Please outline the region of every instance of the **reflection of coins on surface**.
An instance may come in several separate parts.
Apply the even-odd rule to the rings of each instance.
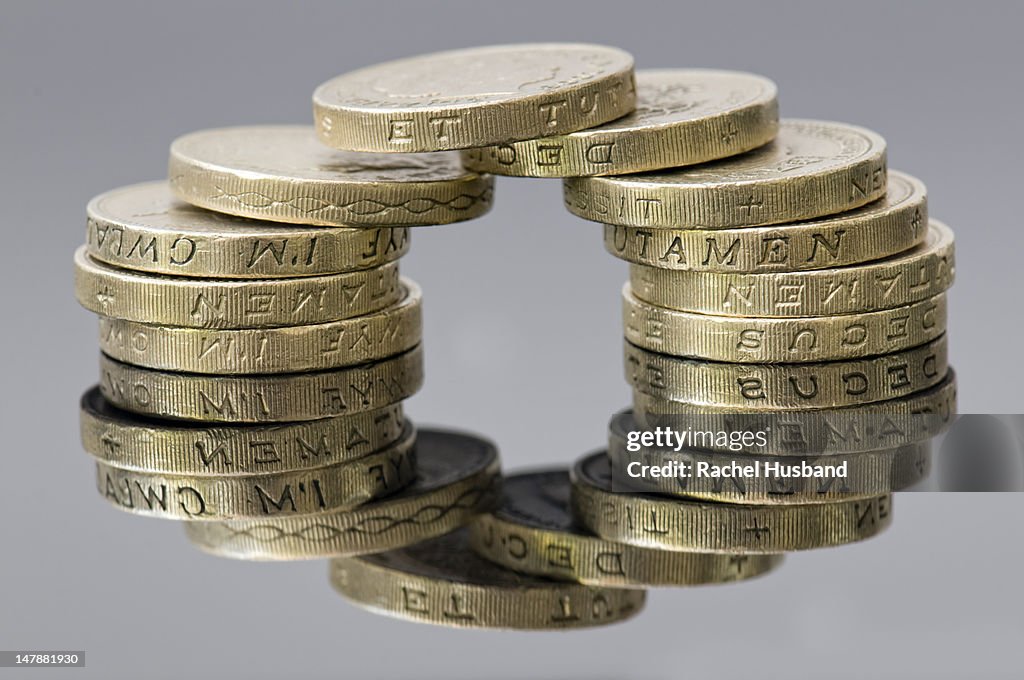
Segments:
[[[682,586],[729,582],[751,578],[764,574],[781,564],[783,556],[761,555],[749,557],[653,550],[600,539],[575,525],[569,513],[570,480],[567,470],[558,469],[513,475],[503,480],[503,501],[497,509],[479,516],[470,527],[471,545],[478,554],[506,568],[534,575],[604,587]]]
[[[192,476],[142,472],[115,467],[101,460],[96,461],[98,491],[108,502],[125,511],[155,517],[196,521],[221,521],[230,519],[299,516],[356,508],[372,500],[390,495],[409,485],[416,478],[414,441],[415,431],[409,427],[401,443],[354,460],[317,467],[262,475]]]
[[[891,495],[882,495],[874,498],[801,505],[744,505],[690,501],[646,494],[626,494],[612,491],[611,468],[606,453],[602,451],[580,459],[573,468],[571,501],[574,517],[582,526],[609,540],[645,547],[667,550],[762,554],[837,546],[863,540],[879,533],[891,523]]]
[[[174,419],[232,423],[301,421],[366,412],[397,403],[411,396],[421,387],[423,379],[422,347],[418,346],[408,352],[372,363],[321,372],[259,376],[215,376],[157,371],[119,362],[100,354],[100,391],[114,406],[136,413]]]
[[[946,377],[947,367],[947,337],[943,336],[925,345],[896,353],[865,359],[818,363],[790,364],[745,364],[713,362],[673,357],[643,350],[626,342],[624,354],[627,381],[637,390],[657,398],[700,405],[752,410],[774,409],[787,410],[835,408],[904,397],[936,385]]]
[[[928,443],[911,444],[897,449],[801,456],[758,456],[750,454],[737,436],[737,448],[731,453],[709,451],[703,444],[716,439],[720,449],[736,431],[690,431],[687,437],[693,443],[677,450],[673,447],[639,446],[637,451],[630,451],[629,433],[643,430],[627,411],[613,417],[610,424],[608,456],[611,464],[613,488],[618,492],[651,493],[731,503],[764,505],[832,502],[857,498],[870,498],[907,488],[923,480],[930,473],[931,451]]]
[[[197,206],[229,214],[278,222],[332,226],[409,226],[451,223],[479,217],[490,209],[494,179],[464,169],[457,154],[415,155],[375,155],[337,151],[321,146],[309,126],[273,125],[214,129],[190,133],[175,140],[171,145],[168,175],[171,189],[179,199]]]
[[[926,238],[928,221],[925,185],[917,179],[902,173],[890,171],[885,196],[862,207],[830,217],[791,224],[718,230],[686,229],[652,229],[604,224],[605,249],[614,256],[632,263],[663,269],[743,273],[814,270],[847,266],[881,259],[901,253],[921,243]]]
[[[185,526],[188,537],[200,549],[220,556],[248,560],[298,560],[380,552],[405,546],[447,533],[469,522],[475,514],[494,506],[500,484],[498,452],[491,442],[470,435],[427,429],[416,432],[417,478],[412,485],[390,498],[365,505],[350,512],[328,513],[315,516],[253,521],[191,523]]]
[[[636,100],[632,56],[620,49],[589,44],[525,44],[481,47],[434,53],[378,64],[344,74],[320,85],[313,94],[314,117],[318,136],[328,146],[356,151],[419,152],[469,148],[560,134],[597,125],[625,115],[634,109]]]
[[[904,254],[886,260],[842,268],[784,273],[739,274],[693,271],[675,271],[636,265],[629,266],[633,295],[652,304],[682,311],[735,316],[771,317],[801,317],[852,314],[900,307],[931,298],[949,289],[955,277],[954,237],[952,231],[942,223],[932,220],[925,242]]]
[[[775,85],[768,79],[748,73],[695,69],[658,69],[638,71],[636,75],[637,109],[630,114],[599,126],[562,135],[463,151],[463,162],[471,169],[500,175],[554,177],[625,174],[700,163],[741,153],[770,142],[778,127],[778,111]]]
[[[411,280],[403,280],[404,298],[397,304],[367,315],[321,324],[260,329],[200,329],[151,325],[100,316],[100,350],[112,358],[136,365],[155,369],[206,374],[260,374],[314,371],[361,364],[399,354],[419,344],[422,335],[421,294],[419,287]]]
[[[115,268],[89,258],[85,245],[76,251],[74,260],[76,296],[82,306],[98,315],[146,323],[195,328],[259,328],[323,323],[369,314],[394,304],[405,294],[400,283],[397,261],[367,270],[313,277],[251,280],[190,279],[179,277],[141,273]]]
[[[330,577],[332,585],[347,599],[374,612],[412,621],[455,627],[543,630],[580,628],[604,625],[624,620],[638,613],[644,604],[645,593],[641,590],[599,588],[519,574],[490,562],[471,551],[466,529],[422,543],[377,555],[337,558],[331,562]]]
[[[714,315],[677,311],[649,304],[635,297],[628,283],[623,288],[623,318],[625,337],[631,343],[642,348],[669,355],[723,362],[793,363],[852,359],[896,352],[924,344],[942,335],[946,329],[946,294],[902,307],[858,314],[813,317],[763,318]]]
[[[634,175],[568,178],[563,182],[566,209],[582,218],[603,223],[652,228],[681,229],[689,228],[720,229],[784,223],[820,217],[857,208],[883,196],[886,188],[885,142],[880,136],[863,128],[837,123],[790,119],[781,121],[775,141],[742,155],[687,168],[671,169]]]
[[[646,429],[663,428],[719,432],[764,433],[766,443],[762,446],[751,445],[747,451],[761,455],[787,455],[845,453],[893,448],[930,440],[948,429],[957,410],[955,373],[951,367],[945,379],[932,388],[901,398],[842,408],[807,411],[736,411],[660,399],[634,390],[633,413],[638,423]],[[728,447],[716,445],[707,447],[717,451],[727,451]]]
[[[403,227],[352,228],[290,226],[241,218],[198,208],[174,199],[165,180],[123,187],[92,198],[87,208],[87,252],[92,258],[116,267],[153,273],[202,278],[242,278],[253,279],[313,276],[373,268],[398,259],[408,252],[410,239],[408,229]]]
[[[82,445],[88,453],[112,466],[128,470],[189,476],[267,475],[279,472],[304,469],[357,459],[395,444],[411,424],[404,420],[401,403],[354,415],[285,424],[223,426],[171,422],[149,418],[117,409],[103,398],[96,386],[84,394],[81,401],[80,426]]]

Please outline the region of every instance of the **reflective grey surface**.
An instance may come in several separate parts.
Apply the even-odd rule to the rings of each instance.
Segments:
[[[623,626],[561,635],[441,630],[372,616],[346,605],[328,587],[325,564],[247,564],[217,560],[190,549],[178,525],[116,513],[96,495],[90,462],[77,443],[77,398],[97,378],[95,320],[72,299],[71,253],[84,237],[84,203],[101,190],[163,176],[169,141],[189,130],[224,125],[310,121],[310,96],[315,85],[347,69],[425,51],[499,42],[566,40],[605,42],[631,50],[641,67],[700,66],[757,71],[778,82],[782,115],[842,120],[873,128],[888,138],[891,166],[921,177],[929,186],[931,213],[957,230],[958,280],[951,294],[951,348],[964,412],[1024,412],[1021,361],[1010,358],[1022,334],[1018,283],[1024,236],[1020,223],[1020,116],[1024,95],[1019,85],[1021,5],[1009,3],[563,3],[399,2],[333,3],[5,3],[0,29],[0,180],[6,248],[0,273],[6,304],[0,347],[5,358],[0,553],[0,648],[85,648],[90,663],[74,677],[299,676],[454,677],[678,677],[683,664],[691,677],[973,677],[1019,672],[1023,496],[907,494],[896,499],[893,529],[866,544],[793,556],[769,578],[728,587],[655,592],[645,613]],[[475,222],[416,231],[402,270],[424,287],[427,384],[407,409],[418,421],[471,429],[497,439],[508,468],[570,460],[603,444],[607,419],[630,399],[620,368],[619,292],[627,267],[603,251],[600,229],[563,211],[558,181],[502,179],[492,214]],[[70,672],[35,670],[33,678]]]

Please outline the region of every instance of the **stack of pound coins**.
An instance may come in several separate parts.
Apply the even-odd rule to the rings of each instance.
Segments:
[[[97,490],[112,505],[135,514],[183,520],[192,542],[213,554],[246,559],[303,559],[383,550],[402,546],[455,529],[493,501],[499,472],[497,450],[487,440],[453,432],[417,431],[403,412],[403,401],[420,390],[423,380],[421,291],[414,281],[399,276],[398,261],[409,250],[409,228],[477,218],[490,208],[494,181],[487,175],[463,169],[456,154],[394,155],[344,153],[321,146],[310,126],[264,126],[209,130],[186,135],[171,144],[169,180],[125,187],[98,196],[89,203],[86,244],[74,256],[79,303],[100,316],[100,381],[80,401],[83,448],[95,458]]]
[[[846,544],[875,535],[891,523],[891,492],[918,484],[930,471],[929,439],[943,429],[955,407],[955,378],[947,363],[946,294],[954,275],[953,234],[946,225],[928,218],[924,183],[904,173],[888,172],[885,141],[874,132],[847,124],[793,119],[772,123],[743,111],[761,93],[775,91],[753,76],[729,92],[716,86],[723,73],[679,71],[682,102],[668,116],[678,129],[699,129],[702,141],[677,144],[673,167],[620,162],[611,173],[589,166],[565,165],[565,207],[580,217],[603,224],[606,249],[631,267],[622,295],[625,374],[634,394],[633,409],[612,417],[608,450],[583,458],[572,468],[568,506],[575,524],[605,540],[641,549],[707,557],[711,554],[757,556]],[[623,122],[590,131],[612,148],[630,148],[648,126]],[[726,140],[756,138],[769,142],[731,157],[706,152]],[[493,148],[469,166],[499,172],[495,160],[514,156]],[[629,576],[665,581],[634,567]],[[496,524],[504,509],[478,522]],[[521,163],[514,173],[540,174]],[[507,563],[515,560],[507,549],[497,556]],[[657,110],[662,93],[647,104]],[[638,110],[646,105],[641,87]]]
[[[609,587],[677,586],[730,581],[764,574],[778,564],[784,552],[840,545],[874,536],[891,523],[891,492],[919,483],[929,471],[929,439],[943,430],[955,408],[955,377],[947,365],[945,293],[953,279],[953,235],[947,226],[928,219],[925,185],[909,175],[887,171],[886,142],[872,131],[841,123],[779,118],[774,83],[752,74],[695,69],[637,71],[637,108],[632,114],[600,126],[552,137],[499,144],[462,153],[467,168],[499,175],[564,178],[565,206],[577,216],[603,224],[606,250],[630,264],[630,280],[622,291],[625,375],[634,393],[633,408],[612,417],[608,450],[584,457],[569,470],[555,468],[508,477],[503,504],[471,525],[471,544],[478,553],[506,567],[537,575]],[[830,467],[844,472],[842,478],[798,477],[788,471]],[[689,437],[647,441],[668,431]]]
[[[618,119],[634,110],[636,95],[632,57],[621,50],[593,45],[542,44],[480,48],[440,53],[377,65],[342,75],[320,86],[314,94],[315,125],[322,142],[347,151],[382,152],[435,152],[468,148],[466,162],[478,147],[493,144],[505,147],[520,140],[547,139]],[[330,575],[333,586],[350,601],[377,612],[409,620],[450,626],[547,630],[603,625],[627,619],[644,606],[643,589],[579,583],[508,569],[472,552],[473,533],[465,529],[406,548],[375,555],[335,558]]]

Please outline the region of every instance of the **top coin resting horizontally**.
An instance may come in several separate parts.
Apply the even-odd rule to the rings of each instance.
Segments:
[[[309,126],[272,125],[215,129],[196,132],[178,138],[171,144],[168,174],[172,191],[186,202],[223,213],[278,222],[330,226],[411,226],[453,223],[478,217],[490,210],[493,178],[463,169],[457,154],[381,156],[337,151],[321,146]]]
[[[471,169],[501,175],[543,177],[618,175],[701,163],[745,152],[771,141],[778,128],[777,88],[773,82],[763,77],[747,73],[698,69],[660,69],[637,71],[637,108],[633,113],[600,126],[562,135],[463,151],[463,162]]]
[[[319,86],[313,96],[315,125],[320,139],[331,147],[356,151],[423,152],[470,148],[561,134],[601,124],[629,113],[636,106],[632,56],[617,48],[585,44],[523,44],[482,47],[441,52],[378,64],[339,76]]]
[[[566,209],[582,218],[603,223],[637,227],[722,229],[792,222],[838,213],[857,208],[883,196],[886,189],[886,143],[881,136],[863,128],[840,123],[805,120],[783,119],[773,142],[746,154],[692,167],[625,176],[568,178],[563,184]]]

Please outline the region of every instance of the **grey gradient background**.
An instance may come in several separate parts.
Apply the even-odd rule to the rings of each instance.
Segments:
[[[63,671],[2,671],[0,676],[128,678],[143,677],[661,677],[912,678],[1020,677],[1024,496],[909,494],[896,499],[894,527],[880,538],[852,547],[795,555],[771,578],[729,587],[652,592],[646,612],[628,624],[586,632],[535,634],[443,630],[369,615],[346,604],[328,589],[325,564],[253,564],[219,560],[191,550],[177,524],[119,514],[96,496],[90,463],[77,442],[77,397],[96,377],[96,323],[72,298],[71,252],[84,239],[84,204],[99,191],[164,175],[167,143],[189,130],[235,124],[309,121],[311,90],[329,76],[373,62],[439,49],[498,42],[565,40],[610,43],[633,51],[640,67],[698,66],[757,71],[778,82],[783,115],[843,120],[874,128],[888,138],[891,166],[919,176],[929,185],[932,213],[956,229],[959,278],[951,296],[951,340],[964,412],[1024,412],[1020,365],[1021,161],[1021,4],[918,2],[693,3],[605,2],[378,2],[355,3],[174,2],[154,3],[4,2],[0,18],[2,261],[3,448],[0,459],[0,648],[87,649],[89,668]],[[629,401],[620,366],[619,290],[627,269],[604,252],[598,226],[575,219],[562,209],[558,181],[500,179],[493,213],[476,222],[414,232],[412,253],[401,265],[425,290],[428,385],[408,406],[415,419],[485,432],[501,445],[507,468],[569,461],[601,444],[607,418]]]

